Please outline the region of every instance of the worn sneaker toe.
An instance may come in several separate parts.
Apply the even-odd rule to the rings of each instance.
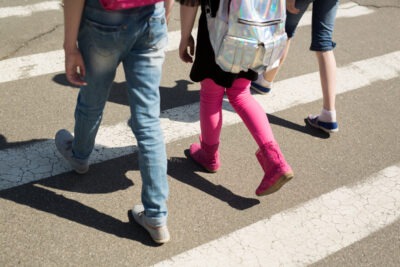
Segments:
[[[143,205],[135,205],[133,209],[128,211],[128,217],[132,217],[136,223],[137,223],[143,227],[150,235],[155,242],[159,244],[163,244],[169,241],[170,241],[170,234],[166,225],[157,227],[151,225],[147,222],[147,218],[144,212],[144,208]]]
[[[89,169],[88,160],[84,160],[75,158],[73,155],[72,147],[72,143],[74,138],[70,132],[64,129],[57,131],[55,138],[55,144],[59,152],[63,157],[63,158],[67,160],[70,165],[77,173],[82,174],[86,173]]]

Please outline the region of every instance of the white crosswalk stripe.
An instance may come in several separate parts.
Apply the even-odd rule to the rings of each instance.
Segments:
[[[61,1],[56,0],[58,1],[47,1],[34,4],[30,5],[20,6],[8,7],[0,8],[0,19],[3,18],[14,17],[12,16],[20,17],[29,16],[37,12],[41,12],[55,10],[59,10],[61,7]]]

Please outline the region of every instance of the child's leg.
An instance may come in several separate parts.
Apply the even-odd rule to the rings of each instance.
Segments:
[[[317,51],[316,53],[319,65],[319,69],[322,89],[323,97],[323,109],[330,111],[335,111],[335,100],[336,92],[335,94],[336,86],[336,63],[334,54],[332,49],[329,51]],[[336,117],[332,118],[333,117],[322,118],[323,121],[336,121]]]
[[[310,50],[315,51],[318,60],[323,96],[323,110],[335,112],[335,101],[336,79],[336,63],[333,51],[336,45],[336,44],[332,39],[336,15],[339,3],[339,0],[318,0],[313,3],[312,34],[312,41]],[[320,117],[321,121],[330,122],[336,121],[336,117],[332,117],[328,114],[321,113]]]
[[[295,14],[288,12],[287,13],[285,24],[285,30],[287,34],[288,38],[286,45],[278,66],[270,70],[259,75],[258,79],[252,83],[252,89],[262,94],[268,93],[272,89],[275,79],[282,67],[284,62],[287,57],[292,38],[294,35],[300,21],[306,11],[307,11],[308,7],[313,0],[303,0],[301,1],[296,1],[296,6],[300,11],[299,13]]]
[[[312,42],[309,50],[315,51],[318,60],[321,84],[323,96],[323,107],[321,113],[318,115],[311,115],[307,117],[309,124],[326,132],[338,132],[338,126],[336,116],[335,100],[336,92],[336,63],[333,51],[336,45],[332,38],[337,10],[339,4],[339,0],[318,0],[313,2],[312,35]]]
[[[222,125],[222,105],[223,97],[225,92],[225,88],[214,83],[214,81],[210,79],[206,79],[201,82],[200,101],[200,123],[202,140],[205,144],[212,145],[219,143],[220,134]]]
[[[219,141],[222,124],[222,104],[225,88],[215,84],[213,80],[209,79],[206,79],[201,82],[200,101],[200,126],[201,128],[200,143],[195,143],[190,146],[190,154],[191,158],[209,172],[216,172],[220,166],[219,155],[218,151]]]
[[[252,135],[259,147],[267,143],[272,142],[276,142],[274,137],[266,114],[258,102],[253,97],[250,92],[250,81],[246,79],[238,79],[233,83],[232,87],[226,90],[228,98],[230,103],[241,118]]]
[[[270,194],[278,190],[288,181],[294,176],[291,168],[286,161],[274,137],[267,117],[264,111],[257,101],[252,96],[249,89],[250,81],[243,79],[237,79],[231,88],[227,89],[227,94],[231,104],[242,119],[257,143],[259,147],[256,153],[257,158],[264,171],[264,176],[260,184],[256,190],[256,194],[260,196]]]

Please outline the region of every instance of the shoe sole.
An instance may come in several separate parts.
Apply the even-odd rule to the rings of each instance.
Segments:
[[[209,173],[215,173],[219,170],[218,169],[214,170],[209,169],[205,167],[194,159],[195,158],[192,158],[190,154],[190,150],[188,149],[187,148],[184,152],[184,153],[186,156],[188,158],[198,166],[202,168],[201,169]]]
[[[320,127],[316,127],[322,130],[327,133],[336,133],[340,130],[336,129],[332,129],[332,130],[324,128],[325,127],[318,126]]]
[[[278,179],[276,183],[266,190],[259,194],[255,194],[258,196],[263,196],[271,194],[279,190],[282,186],[288,182],[294,177],[294,173],[290,172],[292,173],[287,173],[283,175]]]

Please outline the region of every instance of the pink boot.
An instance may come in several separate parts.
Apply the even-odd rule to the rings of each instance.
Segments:
[[[256,195],[261,196],[270,194],[278,190],[287,182],[294,177],[293,171],[284,158],[277,143],[272,143],[273,142],[265,144],[265,145],[256,151],[256,156],[265,173],[265,174],[260,184],[256,190]]]
[[[200,137],[200,144],[198,143],[193,143],[190,147],[190,155],[192,159],[207,171],[213,173],[214,173],[219,169],[220,165],[219,155],[218,150],[219,143],[212,145],[208,145],[203,142],[201,136]]]

